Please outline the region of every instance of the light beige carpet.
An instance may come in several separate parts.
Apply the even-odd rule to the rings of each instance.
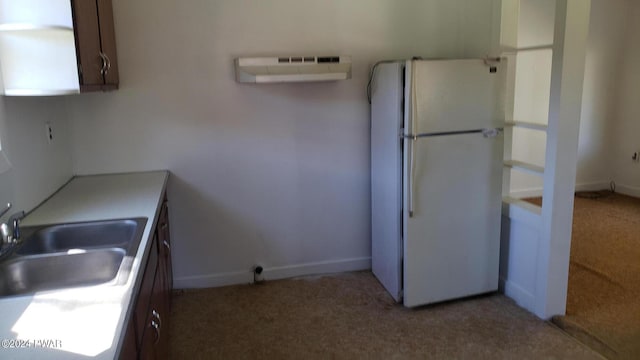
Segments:
[[[170,333],[170,358],[175,359],[439,359],[601,359],[599,355],[556,328],[515,305],[511,300],[501,295],[492,295],[411,310],[395,304],[370,272],[357,272],[328,276],[265,282],[260,285],[246,285],[178,292],[174,293]]]
[[[604,196],[592,198],[576,196],[575,200],[567,301],[567,315],[553,318],[556,324],[586,344],[611,359],[640,359],[640,199],[607,192],[600,192]],[[541,201],[537,199],[531,202]]]

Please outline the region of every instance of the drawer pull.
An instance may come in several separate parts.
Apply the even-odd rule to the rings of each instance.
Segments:
[[[154,309],[152,311],[152,315],[158,320],[158,324],[161,329],[162,323],[161,318],[159,313]]]
[[[151,322],[151,326],[155,329],[156,337],[155,342],[154,340],[154,345],[158,343],[160,338],[160,331],[159,326],[153,319]]]
[[[171,251],[171,247],[169,243],[165,240],[163,240],[163,244],[166,248],[169,254]]]
[[[102,74],[100,75],[106,76],[108,72],[111,68],[111,64],[110,60],[106,54],[102,52],[99,52],[99,55],[102,61],[102,65],[100,73]]]

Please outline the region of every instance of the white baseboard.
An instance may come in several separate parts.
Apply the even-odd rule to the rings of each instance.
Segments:
[[[622,184],[616,184],[615,192],[634,197],[640,197],[640,187],[631,186]]]
[[[598,182],[586,183],[576,184],[575,191],[591,191],[606,190],[610,189],[610,182],[608,181],[602,181]]]
[[[371,257],[365,257],[363,258],[359,258],[311,263],[279,267],[265,268],[264,273],[265,280],[274,280],[301,276],[355,271],[371,269]]]
[[[247,284],[253,282],[253,273],[249,271],[239,272],[221,273],[206,275],[194,276],[178,277],[174,277],[173,287],[177,289],[192,288],[200,288],[217,287],[240,284]]]
[[[266,281],[303,276],[365,270],[371,269],[371,257],[358,258],[300,264],[278,267],[265,267],[263,273],[263,277]],[[240,272],[234,272],[196,276],[178,277],[174,278],[174,288],[199,288],[216,287],[240,284],[247,284],[253,281],[253,271],[242,271]]]
[[[499,289],[508,297],[512,299],[521,307],[533,312],[535,311],[534,305],[535,305],[535,296],[520,286],[510,281],[500,277],[500,284]]]

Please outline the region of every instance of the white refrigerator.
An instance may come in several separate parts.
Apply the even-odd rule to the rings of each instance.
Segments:
[[[371,180],[372,202],[372,271],[394,299],[408,307],[414,307],[494,291],[498,288],[502,180],[503,168],[503,147],[505,64],[481,59],[462,59],[458,60],[416,60],[380,64],[375,69],[371,83]]]

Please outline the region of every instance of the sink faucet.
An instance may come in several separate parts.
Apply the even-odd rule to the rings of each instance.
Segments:
[[[4,216],[4,215],[11,209],[12,205],[9,201],[9,203],[7,203],[6,208],[4,210],[0,211],[0,217]]]
[[[20,229],[19,225],[21,220],[23,219],[25,215],[25,211],[20,211],[13,214],[9,217],[8,222],[10,224],[11,228],[11,233],[10,235],[13,243],[18,242],[20,239]],[[3,242],[4,240],[4,232],[3,234]]]
[[[0,255],[7,253],[15,244],[19,242],[20,238],[20,222],[25,215],[25,211],[20,211],[11,215],[6,223],[0,224],[0,233],[1,237],[0,248]],[[1,217],[8,212],[12,205],[11,203],[8,203],[6,208],[0,212],[0,217]]]

